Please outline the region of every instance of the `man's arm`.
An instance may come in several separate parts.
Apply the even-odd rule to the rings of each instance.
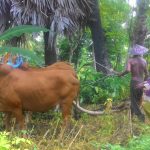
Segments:
[[[131,71],[131,60],[129,59],[127,63],[127,65],[125,71],[122,72],[118,74],[119,77],[123,76],[127,74]]]

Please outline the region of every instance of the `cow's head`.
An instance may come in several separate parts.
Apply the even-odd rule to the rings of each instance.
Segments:
[[[13,69],[14,68],[6,64],[0,64],[0,76],[6,75],[10,73]]]

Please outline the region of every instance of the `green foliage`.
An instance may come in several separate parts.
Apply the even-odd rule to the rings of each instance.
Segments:
[[[132,150],[148,150],[150,147],[150,135],[142,135],[144,136],[135,137],[130,141],[127,147],[127,149]]]
[[[9,141],[8,138],[8,133],[4,132],[2,132],[4,133],[0,132],[0,149],[3,150],[9,150],[11,146]]]
[[[14,150],[26,149],[27,150],[32,149],[36,146],[35,145],[31,140],[23,138],[21,138],[17,136],[12,136],[10,133],[6,132],[0,132],[0,150],[11,150],[9,149]]]
[[[0,40],[9,40],[15,37],[19,37],[20,36],[24,33],[30,33],[43,31],[44,32],[48,32],[49,30],[45,28],[37,26],[29,25],[19,25],[21,26],[17,26],[9,29],[2,34],[0,36]]]
[[[130,8],[126,1],[122,0],[99,0],[100,10],[101,18],[103,27],[105,32],[106,42],[107,47],[109,52],[109,57],[113,67],[115,67],[119,65],[120,62],[125,62],[126,60],[126,56],[129,43],[129,35],[127,25],[128,27],[128,22],[130,22]],[[119,60],[117,60],[118,59],[119,57]],[[119,61],[119,63],[117,62]]]
[[[57,41],[57,45],[59,48],[59,56],[60,60],[65,61],[69,61],[75,63],[79,61],[78,59],[80,59],[79,56],[81,52],[82,54],[82,49],[84,45],[84,44],[88,39],[89,41],[89,37],[84,37],[91,34],[86,34],[87,32],[86,30],[85,34],[81,32],[77,32],[69,38],[62,36],[58,36]]]
[[[89,29],[86,29],[84,33],[83,34],[78,52],[79,52],[78,65],[77,70],[78,76],[80,80],[81,86],[80,91],[81,101],[84,102],[89,102],[96,103],[103,102],[108,98],[113,98],[113,100],[118,100],[127,98],[129,95],[129,82],[130,76],[126,76],[122,78],[119,78],[115,76],[106,76],[101,73],[98,73],[95,71],[94,64],[93,50],[91,44],[92,42],[91,37],[91,33]],[[101,1],[100,5],[101,7],[101,14],[103,26],[104,28],[107,41],[107,46],[109,50],[109,55],[110,61],[113,67],[117,70],[123,70],[124,65],[127,56],[128,38],[127,28],[125,28],[121,25],[127,21],[129,13],[129,7],[127,3],[123,1],[113,1],[107,0],[105,1]],[[58,46],[60,50],[60,54],[61,60],[68,60],[69,56],[69,52],[71,48],[69,41],[65,38],[61,38],[58,42]],[[119,56],[120,60],[118,62],[117,58]],[[123,4],[120,9],[120,4],[124,3]],[[78,41],[74,40],[74,44]]]
[[[67,150],[70,143],[72,143],[71,150],[81,150],[79,149],[88,150],[101,150],[99,149],[106,150],[132,150],[133,146],[138,147],[138,140],[139,142],[139,147],[147,148],[143,145],[148,145],[150,137],[150,128],[149,126],[137,121],[133,121],[132,124],[133,134],[136,134],[136,138],[135,136],[131,140],[131,129],[129,115],[128,116],[129,110],[119,111],[121,112],[113,113],[108,115],[92,116],[85,114],[81,114],[81,118],[77,121],[72,119],[70,128],[67,129],[62,137],[60,138],[62,126],[62,121],[60,114],[61,113],[56,114],[51,120],[50,116],[52,111],[46,114],[41,113],[41,115],[37,114],[33,114],[37,116],[31,119],[33,119],[28,125],[28,138],[25,138],[25,140],[29,140],[32,144],[26,142],[21,138],[11,133],[8,135],[5,143],[11,144],[14,140],[12,147],[8,150]],[[91,109],[95,108],[96,105],[87,105],[83,107]],[[137,140],[135,145],[133,145],[135,139]],[[23,132],[20,133],[26,133],[24,130]],[[148,148],[144,150],[149,150]],[[1,145],[1,139],[0,142]],[[4,149],[7,150],[9,149]]]
[[[114,101],[124,99],[128,97],[129,95],[129,81],[130,77],[129,75],[122,78],[112,75],[107,75],[107,76],[99,72],[97,72],[95,71],[93,63],[94,65],[93,59],[92,52],[90,52],[88,48],[87,43],[89,44],[90,43],[90,39],[87,38],[83,45],[84,47],[81,49],[82,51],[80,58],[80,60],[77,71],[79,79],[80,79],[81,86],[80,90],[81,102],[86,102],[99,103],[106,102],[104,101],[108,98],[112,98]],[[120,70],[122,67],[123,66],[120,66]]]
[[[128,98],[129,94],[129,76],[126,76],[122,78],[112,75],[108,75],[108,76],[102,74],[95,71],[93,67],[88,65],[89,66],[83,66],[78,72],[78,76],[80,80],[81,86],[80,90],[81,102],[88,102],[97,103],[106,102],[104,101],[108,98],[112,98],[114,101],[118,100]]]
[[[126,149],[117,144],[114,145],[108,144],[104,146],[102,146],[101,150],[124,150]]]
[[[71,50],[68,38],[62,37],[63,36],[59,37],[58,41],[57,39],[58,43],[57,44],[60,50],[60,55],[59,55],[61,60],[65,61],[69,61],[70,48]]]
[[[132,138],[126,146],[124,146],[124,147],[118,144],[112,145],[114,144],[108,144],[104,146],[102,146],[101,150],[108,150],[106,149],[113,150],[149,150],[150,144],[150,135],[142,135],[144,136],[134,137]],[[95,145],[95,148],[98,144],[97,142]]]
[[[43,59],[41,56],[39,58],[36,53],[30,50],[16,47],[7,46],[3,46],[1,47],[0,48],[0,54],[2,55],[6,53],[7,52],[9,52],[16,55],[17,54],[21,54],[30,64],[31,65],[42,66],[44,64]],[[0,39],[1,41],[4,40],[6,41],[12,39],[12,38],[20,36],[25,33],[30,33],[43,31],[44,32],[50,31],[48,29],[36,26],[28,25],[23,25],[21,26],[17,26],[13,28],[9,29],[2,34],[0,35]]]

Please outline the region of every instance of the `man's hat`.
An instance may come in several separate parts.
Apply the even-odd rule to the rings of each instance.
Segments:
[[[142,55],[148,52],[148,49],[147,48],[137,44],[136,44],[131,48],[130,53],[132,55]]]

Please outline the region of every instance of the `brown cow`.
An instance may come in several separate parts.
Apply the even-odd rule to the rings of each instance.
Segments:
[[[6,128],[9,128],[10,120],[11,117],[14,116],[19,124],[20,128],[22,129],[25,127],[24,122],[24,117],[21,111],[43,112],[48,110],[49,108],[59,104],[62,110],[64,120],[64,124],[67,125],[69,114],[70,116],[70,110],[73,102],[78,109],[91,115],[99,115],[104,114],[104,111],[90,111],[80,107],[79,103],[75,104],[74,100],[78,94],[79,90],[79,81],[75,72],[71,65],[67,63],[63,62],[59,62],[47,67],[39,69],[40,68],[29,68],[25,71],[18,69],[14,69],[6,64],[0,65],[0,85],[1,83],[0,90],[0,111],[6,114],[5,118],[5,122]],[[115,111],[117,110],[112,110]]]
[[[1,81],[0,82],[1,85],[0,90],[0,111],[8,114],[6,118],[6,127],[8,127],[9,121],[10,116],[13,115],[16,119],[16,120],[19,125],[20,129],[24,129],[25,127],[24,120],[23,111],[42,112],[48,111],[50,108],[58,104],[60,105],[65,125],[67,125],[68,119],[70,115],[71,108],[73,101],[76,97],[78,95],[79,89],[79,81],[76,77],[74,73],[75,73],[72,67],[69,65],[65,63],[60,64],[65,66],[63,68],[70,67],[70,69],[56,69],[53,65],[53,69],[49,69],[35,70],[23,71],[19,69],[15,69],[12,71],[8,72],[8,75],[0,74]],[[1,72],[1,68],[5,65],[1,65],[0,70]]]

